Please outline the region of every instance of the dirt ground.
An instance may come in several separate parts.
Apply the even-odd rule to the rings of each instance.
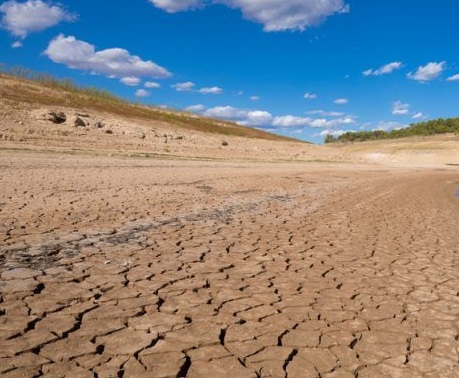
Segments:
[[[252,139],[204,133],[141,119],[128,119],[86,109],[42,107],[0,98],[0,376],[6,377],[348,377],[459,377],[459,141],[457,136],[325,147],[290,141]],[[67,121],[56,126],[47,119],[50,111],[64,111]],[[85,127],[74,127],[76,117],[84,118]]]
[[[0,273],[0,374],[4,377],[434,377],[458,377],[459,365],[459,201],[456,197],[459,173],[454,165],[440,169],[400,168],[360,164],[228,162],[176,160],[29,152],[5,150],[0,153]]]

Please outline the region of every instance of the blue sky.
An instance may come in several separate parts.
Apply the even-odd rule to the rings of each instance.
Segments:
[[[127,0],[88,0],[51,2],[46,0],[0,1],[0,64],[19,65],[72,80],[81,85],[96,86],[133,101],[188,110],[205,115],[232,120],[241,124],[320,143],[326,133],[338,134],[348,130],[390,129],[433,118],[459,116],[459,51],[457,47],[459,2],[455,0],[376,0],[372,1],[342,0]]]

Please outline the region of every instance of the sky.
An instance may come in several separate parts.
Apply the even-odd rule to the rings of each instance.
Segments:
[[[339,135],[344,132],[376,129],[389,130],[426,120],[459,116],[459,26],[457,20],[459,1],[455,0],[172,0],[62,0],[58,2],[43,0],[0,1],[0,63],[10,67],[17,65],[62,78],[70,78],[80,86],[94,86],[135,102],[189,111],[321,144],[326,134]]]

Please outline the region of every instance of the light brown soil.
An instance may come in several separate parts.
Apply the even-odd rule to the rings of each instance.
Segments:
[[[228,138],[229,146],[224,150],[219,137],[191,132],[170,144],[169,158],[153,153],[163,141],[145,138],[149,146],[134,146],[129,120],[117,119],[119,135],[77,130],[70,125],[55,126],[35,116],[43,110],[34,108],[22,113],[4,108],[0,148],[0,376],[9,377],[458,377],[459,365],[459,200],[456,196],[459,179],[458,167],[445,165],[443,158],[403,167],[388,165],[388,160],[363,164],[364,156],[351,150],[342,155],[343,148],[325,148],[297,143]],[[34,130],[32,139],[21,141],[25,130]],[[346,161],[342,163],[305,162],[309,160]],[[139,120],[132,127],[151,127]],[[16,123],[17,114],[28,114]],[[69,134],[58,135],[64,126]]]

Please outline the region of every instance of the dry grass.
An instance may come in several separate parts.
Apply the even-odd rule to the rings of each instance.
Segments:
[[[168,110],[131,103],[108,92],[90,87],[78,87],[69,80],[59,80],[51,76],[35,72],[20,67],[16,67],[8,70],[2,69],[0,75],[0,97],[12,101],[49,106],[63,106],[90,109],[107,112],[124,117],[137,118],[161,122],[191,130],[217,134],[269,140],[300,141],[258,130],[240,126],[234,123],[196,116],[190,113],[173,110]]]

